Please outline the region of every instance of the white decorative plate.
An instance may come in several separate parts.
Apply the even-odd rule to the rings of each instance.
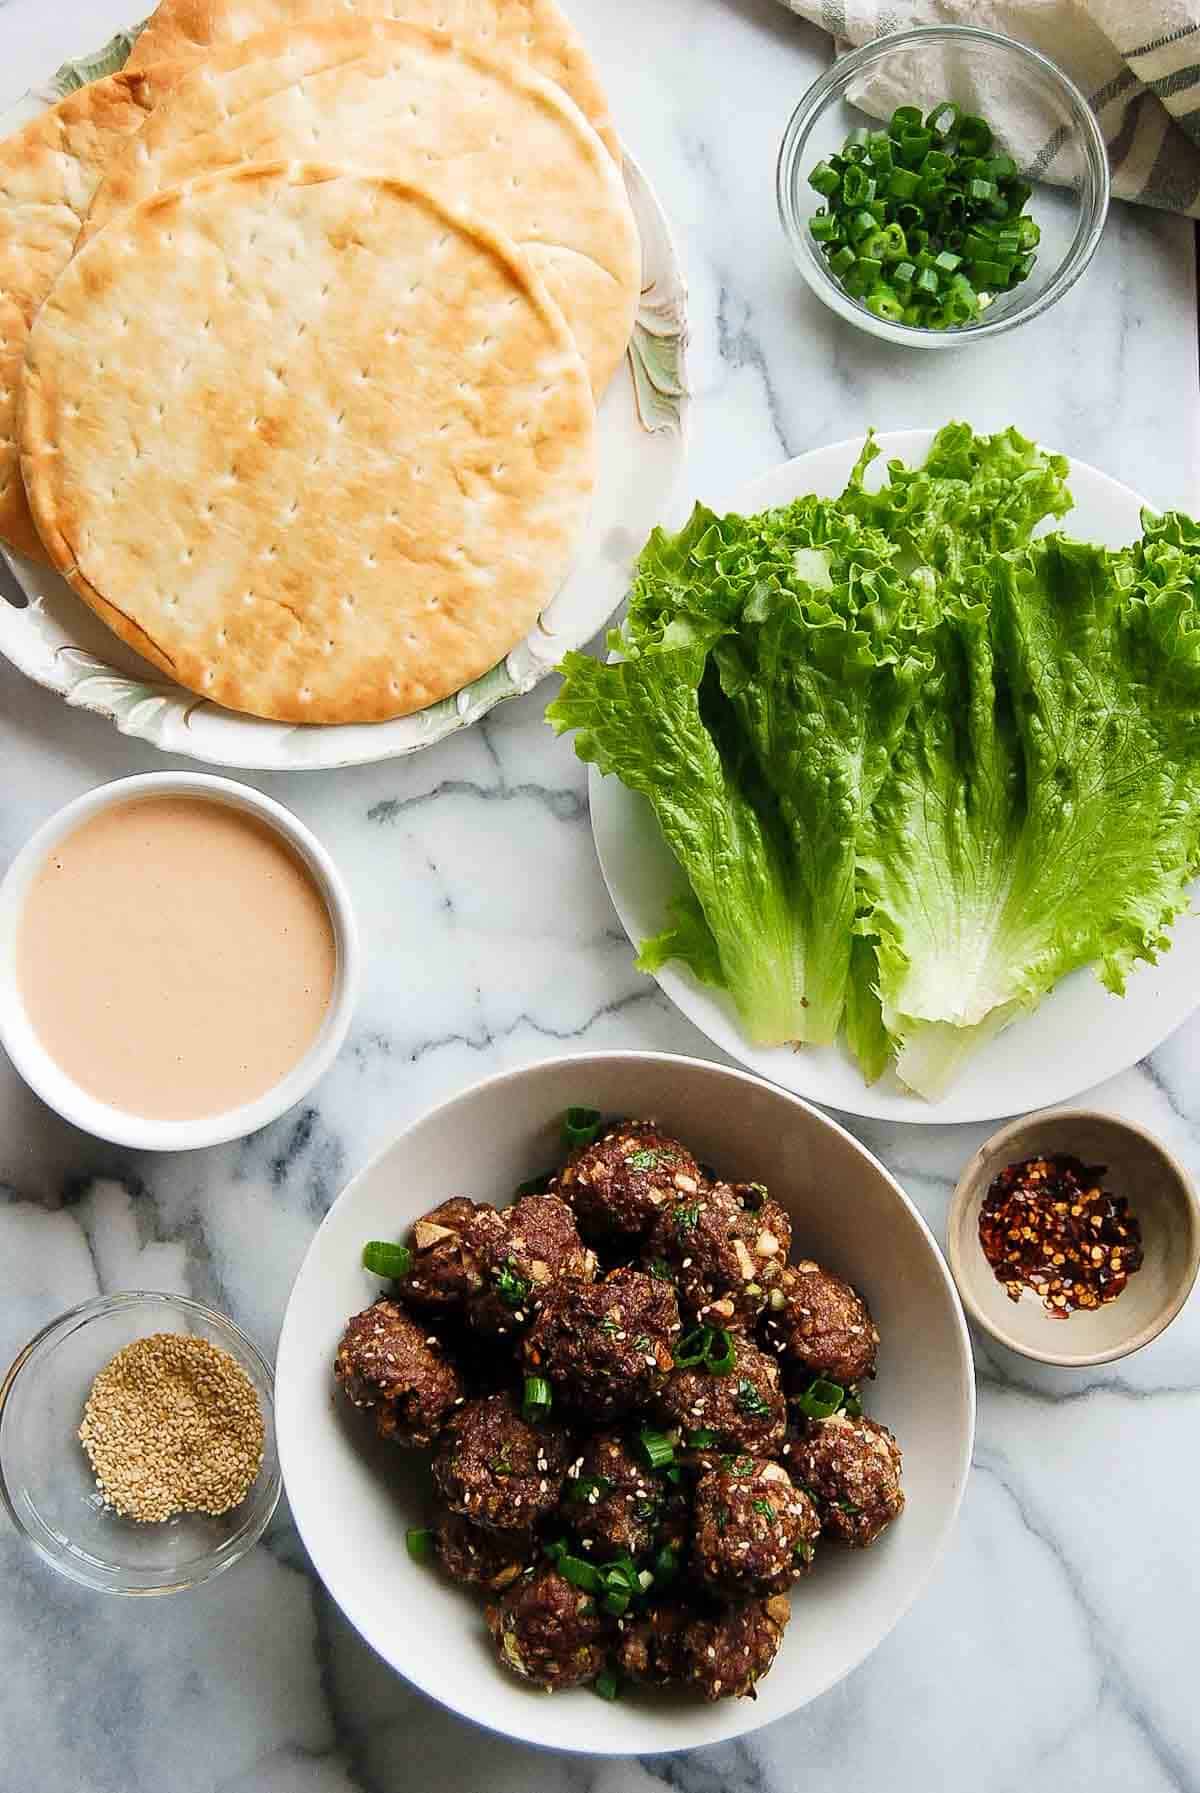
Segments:
[[[531,690],[571,648],[581,647],[601,629],[625,595],[632,560],[666,508],[684,460],[688,406],[685,362],[687,335],[685,282],[662,209],[636,162],[626,153],[623,172],[643,244],[643,294],[629,355],[599,407],[600,474],[590,522],[570,576],[527,637],[501,663],[451,697],[410,716],[375,725],[295,726],[244,716],[221,708],[172,683],[114,638],[55,573],[0,548],[29,602],[18,608],[0,587],[0,652],[29,677],[76,705],[108,717],[125,733],[169,751],[221,766],[278,771],[329,768],[394,758],[427,747],[479,719],[498,703]],[[87,81],[121,68],[136,34],[123,33],[99,53],[62,66],[48,86],[0,116],[0,131],[16,129],[47,104]]]
[[[729,998],[702,985],[678,962],[664,967],[657,980],[667,995],[704,1034],[749,1069],[802,1096],[847,1113],[918,1123],[976,1122],[1060,1103],[1130,1067],[1154,1049],[1200,1005],[1200,916],[1192,912],[1175,923],[1172,948],[1155,966],[1138,965],[1122,999],[1106,992],[1089,968],[1069,975],[1031,1015],[1021,1018],[975,1055],[948,1093],[933,1103],[906,1092],[891,1072],[869,1087],[845,1047],[757,1049],[746,1042]],[[614,906],[635,944],[663,930],[680,875],[646,801],[590,769],[591,814],[598,853]],[[809,493],[835,497],[842,489],[863,444],[860,437],[811,452],[774,469],[751,485],[714,496],[712,508],[750,514]],[[1116,548],[1138,537],[1143,499],[1084,463],[1072,461],[1069,483],[1076,505],[1064,524],[1074,535]],[[931,430],[879,435],[883,455],[873,471],[880,480],[887,457],[923,460],[934,437]]]

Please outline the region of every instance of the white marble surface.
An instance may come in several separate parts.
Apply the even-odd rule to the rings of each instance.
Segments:
[[[0,1793],[400,1793],[614,1793],[666,1784],[689,1793],[924,1793],[928,1790],[1153,1793],[1200,1787],[1200,1709],[1194,1690],[1200,1302],[1156,1345],[1115,1371],[1068,1377],[981,1350],[978,1458],[955,1545],[924,1600],[861,1671],[813,1707],[738,1746],[646,1763],[556,1759],[501,1744],[429,1707],[372,1658],[312,1579],[284,1513],[248,1562],[197,1595],[134,1605],[87,1595],[44,1570],[0,1521]],[[350,1172],[414,1114],[487,1071],[554,1052],[610,1045],[710,1050],[636,972],[593,861],[582,768],[542,724],[538,694],[430,754],[375,769],[262,781],[315,827],[345,868],[360,910],[371,963],[351,1043],[307,1107],[242,1145],[174,1160],[130,1157],[76,1134],[49,1115],[0,1063],[0,1361],[52,1313],[97,1291],[140,1285],[185,1290],[227,1308],[270,1349],[292,1278],[316,1223]],[[694,450],[687,494],[862,428],[932,425],[958,414],[985,428],[1010,422],[1127,480],[1155,502],[1197,505],[1196,320],[1191,226],[1117,207],[1090,276],[1038,326],[960,356],[902,355],[830,321],[791,270],[773,214],[773,157],[789,109],[826,57],[826,42],[770,0],[575,0],[612,88],[619,122],[676,219],[693,293]],[[25,683],[0,663],[0,868],[50,810],[94,782],[166,763]],[[129,0],[9,0],[0,10],[0,85],[13,95],[129,18]],[[1199,1022],[1097,1098],[1143,1120],[1200,1169]],[[954,1175],[985,1129],[904,1129],[858,1125],[940,1229]]]

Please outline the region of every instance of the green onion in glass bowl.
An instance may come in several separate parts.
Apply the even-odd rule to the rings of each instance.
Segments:
[[[983,339],[1041,315],[1081,276],[1096,248],[1107,214],[1109,186],[1106,148],[1096,118],[1075,85],[1050,60],[1012,39],[968,26],[933,26],[883,37],[840,59],[805,94],[786,131],[776,174],[780,218],[796,262],[814,292],[836,314],[870,333],[909,347],[948,348]]]

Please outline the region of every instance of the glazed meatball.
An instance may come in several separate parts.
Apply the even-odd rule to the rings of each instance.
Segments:
[[[687,1675],[688,1661],[684,1646],[684,1634],[693,1615],[689,1608],[676,1600],[653,1603],[639,1617],[623,1619],[620,1624],[615,1654],[617,1665],[622,1674],[637,1683],[653,1686],[662,1686],[684,1682]]]
[[[763,1322],[763,1338],[768,1349],[780,1356],[788,1383],[806,1382],[818,1376],[846,1387],[873,1375],[879,1335],[863,1298],[847,1282],[808,1259],[787,1268],[778,1288],[772,1292]]]
[[[412,1231],[412,1264],[407,1274],[396,1281],[397,1292],[407,1304],[433,1314],[447,1314],[463,1310],[468,1300],[482,1289],[484,1280],[477,1250],[490,1225],[499,1219],[496,1209],[486,1204],[478,1204],[466,1197],[450,1197],[416,1222]]]
[[[584,1237],[599,1244],[631,1244],[641,1239],[677,1194],[695,1195],[704,1179],[688,1148],[658,1131],[653,1122],[627,1122],[612,1129],[577,1152],[562,1173],[557,1185],[574,1210]]]
[[[637,1557],[652,1548],[660,1515],[663,1484],[636,1455],[629,1440],[618,1432],[600,1432],[590,1436],[582,1453],[572,1465],[565,1485],[561,1516],[591,1554],[600,1560],[625,1552]]]
[[[821,1530],[821,1519],[811,1498],[793,1485],[782,1465],[741,1456],[728,1467],[702,1477],[694,1496],[695,1526],[691,1559],[696,1573],[715,1593],[729,1595],[783,1592],[811,1565],[814,1543]]]
[[[888,1428],[865,1416],[853,1418],[840,1411],[824,1421],[809,1422],[803,1435],[787,1446],[787,1460],[792,1477],[811,1493],[821,1512],[824,1533],[845,1545],[863,1547],[873,1544],[904,1507],[905,1499],[901,1484],[901,1450]]]
[[[490,1338],[518,1334],[531,1323],[547,1293],[565,1283],[591,1283],[596,1273],[596,1256],[583,1245],[571,1208],[556,1195],[527,1195],[497,1216],[499,1227],[490,1227],[477,1246],[483,1275],[483,1289],[468,1305],[470,1325]]]
[[[432,1446],[464,1394],[456,1368],[446,1359],[441,1344],[396,1301],[381,1299],[349,1321],[336,1352],[334,1374],[353,1406],[375,1412],[376,1427],[381,1437],[412,1448]]]
[[[545,1296],[538,1319],[523,1343],[527,1367],[549,1378],[568,1405],[592,1420],[604,1422],[645,1406],[661,1390],[673,1365],[673,1345],[680,1332],[678,1308],[671,1286],[638,1271],[621,1268],[597,1284],[562,1283]]]
[[[593,1600],[549,1566],[522,1577],[486,1609],[486,1621],[504,1666],[548,1691],[575,1686],[595,1678],[604,1665],[606,1650],[605,1626],[595,1613]]]
[[[523,1419],[514,1396],[506,1391],[466,1403],[455,1415],[443,1437],[432,1466],[434,1481],[449,1509],[488,1529],[512,1531],[526,1530],[558,1505],[570,1455],[570,1438],[560,1426],[531,1424]]]
[[[664,1419],[681,1428],[683,1447],[695,1451],[695,1461],[710,1467],[722,1453],[734,1452],[762,1458],[777,1455],[786,1435],[787,1417],[778,1364],[741,1335],[733,1334],[734,1366],[730,1373],[716,1376],[703,1368],[673,1370],[656,1404]],[[693,1447],[689,1441],[699,1433],[704,1442]]]
[[[644,1245],[643,1260],[658,1269],[665,1267],[676,1283],[681,1311],[695,1322],[725,1328],[752,1325],[783,1276],[791,1240],[790,1222],[779,1204],[757,1194],[757,1186],[741,1185],[742,1197],[728,1184],[718,1184],[692,1195],[677,1196],[660,1216]],[[746,1191],[754,1189],[754,1207],[745,1206]]]
[[[791,1614],[787,1597],[776,1593],[764,1599],[752,1599],[728,1608],[713,1617],[694,1618],[684,1629],[683,1640],[687,1680],[710,1702],[723,1697],[755,1697],[755,1683],[770,1669]]]
[[[434,1541],[438,1561],[449,1578],[459,1584],[482,1588],[490,1592],[499,1592],[516,1580],[535,1560],[537,1547],[532,1532],[498,1532],[484,1530],[458,1514],[446,1513],[435,1528]]]

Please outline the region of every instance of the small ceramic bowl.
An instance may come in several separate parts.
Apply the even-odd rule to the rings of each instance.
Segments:
[[[1158,1336],[1183,1308],[1200,1269],[1200,1207],[1191,1177],[1157,1140],[1137,1125],[1113,1115],[1076,1109],[1049,1112],[1015,1121],[994,1134],[974,1155],[959,1178],[948,1219],[948,1254],[952,1272],[969,1316],[1000,1343],[1033,1360],[1065,1367],[1086,1367],[1112,1361],[1137,1351]],[[1053,1154],[1076,1156],[1089,1165],[1105,1165],[1104,1187],[1126,1198],[1142,1229],[1144,1262],[1117,1298],[1097,1310],[1078,1310],[1064,1320],[1052,1318],[1035,1292],[1027,1291],[1014,1303],[986,1260],[979,1238],[979,1212],[993,1179],[1009,1164]]]
[[[237,1562],[260,1537],[275,1510],[281,1487],[275,1440],[272,1370],[251,1340],[229,1318],[189,1298],[153,1292],[130,1292],[96,1298],[65,1313],[45,1327],[19,1353],[0,1384],[0,1497],[22,1536],[51,1567],[76,1582],[99,1591],[128,1595],[159,1595],[201,1585]],[[77,1434],[92,1380],[117,1352],[135,1339],[162,1331],[201,1335],[236,1358],[255,1389],[265,1426],[264,1459],[245,1501],[225,1515],[182,1514],[159,1524],[138,1524],[105,1507]]]
[[[777,197],[780,219],[798,268],[817,296],[834,312],[867,332],[901,346],[944,351],[985,340],[1039,316],[1063,296],[1087,268],[1101,237],[1109,205],[1109,171],[1105,142],[1094,113],[1071,79],[1048,58],[1012,38],[971,26],[926,26],[883,36],[838,59],[805,93],[785,131],[777,168]],[[968,112],[984,114],[1035,188],[1029,208],[1042,233],[1030,278],[995,301],[977,322],[940,331],[880,319],[843,289],[810,233],[809,220],[824,201],[807,183],[815,165],[840,151],[853,127],[877,128],[900,103],[917,104],[926,112],[944,100],[956,101]],[[1056,184],[1038,180],[1038,170],[1051,158]],[[1004,118],[989,96],[1002,95]]]
[[[243,1137],[268,1124],[304,1098],[333,1061],[345,1039],[353,1013],[359,981],[359,948],[356,924],[348,892],[334,864],[315,836],[286,808],[258,791],[232,780],[204,774],[155,773],[123,779],[98,787],[63,807],[38,829],[13,861],[0,886],[0,1042],[18,1071],[38,1096],[65,1119],[98,1138],[134,1149],[176,1151],[206,1147]],[[31,883],[58,842],[101,811],[142,797],[197,797],[241,810],[270,827],[286,842],[312,875],[328,910],[334,932],[337,960],[333,993],[320,1033],[307,1053],[278,1084],[254,1100],[224,1112],[186,1120],[153,1119],[119,1110],[86,1091],[63,1071],[42,1045],[23,1004],[17,972],[17,935],[24,902]]]

